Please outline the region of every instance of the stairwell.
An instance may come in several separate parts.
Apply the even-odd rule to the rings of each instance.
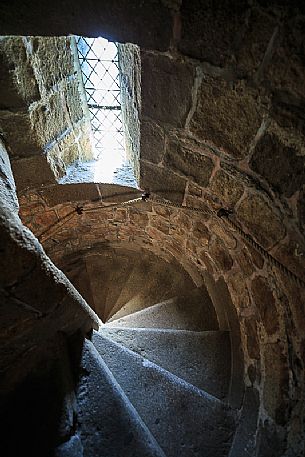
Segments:
[[[0,436],[1,448],[13,457],[82,457],[143,456],[305,457],[305,278],[304,53],[305,9],[301,2],[149,0],[142,2],[116,0],[81,2],[77,0],[13,0],[0,4],[0,138]],[[94,37],[100,35],[117,41],[123,57],[121,73],[129,153],[139,189],[100,183],[58,184],[70,165],[91,158],[90,127],[80,90],[80,79],[73,62],[73,34]]]
[[[77,390],[77,432],[60,450],[60,456],[69,455],[66,450],[70,446],[82,446],[84,456],[151,456],[186,457],[201,456],[218,457],[228,455],[236,427],[237,413],[227,402],[231,375],[231,345],[229,332],[217,330],[217,318],[209,303],[204,303],[200,289],[195,289],[186,296],[149,306],[142,303],[142,309],[105,323],[98,330],[93,332],[92,340],[84,343],[81,361],[81,376]]]

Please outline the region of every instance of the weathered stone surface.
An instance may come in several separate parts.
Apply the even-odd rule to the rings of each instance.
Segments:
[[[147,189],[154,192],[158,193],[158,195],[169,200],[174,201],[178,203],[182,203],[184,196],[186,185],[186,180],[176,174],[169,171],[162,167],[162,168],[148,162],[141,161],[141,178],[140,185],[142,189]]]
[[[131,44],[118,44],[118,58],[120,74],[121,102],[121,109],[124,133],[125,133],[125,138],[126,154],[132,165],[136,178],[139,179],[140,138],[140,127],[139,118],[141,106],[141,70],[140,51],[138,46]]]
[[[250,302],[249,293],[247,286],[244,281],[244,276],[242,272],[240,271],[236,271],[233,276],[232,274],[228,283],[230,290],[232,298],[237,309],[243,309],[248,307]]]
[[[264,264],[264,259],[258,251],[251,246],[249,245],[248,244],[245,248],[249,253],[254,264],[257,268],[262,269]]]
[[[255,270],[252,258],[244,246],[244,248],[239,251],[236,257],[237,257],[236,260],[240,268],[244,273],[245,277],[250,277]]]
[[[31,155],[40,154],[42,153],[41,145],[32,124],[31,124],[28,113],[24,111],[16,112],[15,113],[8,111],[2,111],[0,114],[0,131],[7,145],[7,149],[8,149],[11,157],[27,157]]]
[[[215,175],[212,180],[210,188],[212,192],[216,194],[221,200],[226,207],[231,207],[235,205],[242,196],[244,191],[244,187],[242,183],[238,178],[239,177],[234,175],[227,172],[228,170],[220,169]]]
[[[279,44],[275,47],[272,60],[265,73],[266,78],[273,89],[283,90],[296,97],[300,97],[304,99],[305,95],[305,90],[301,75],[303,75],[305,70],[304,59],[304,34],[305,20],[303,15],[295,15],[293,19],[287,20],[281,31],[281,34]]]
[[[253,170],[266,179],[268,183],[272,186],[274,190],[287,197],[291,197],[296,191],[301,189],[305,181],[305,157],[299,155],[295,149],[283,145],[275,135],[271,134],[266,134],[261,139],[256,146],[250,164]]]
[[[209,244],[209,253],[210,255],[218,266],[221,272],[222,271],[228,271],[232,268],[233,264],[233,262],[232,258],[229,253],[225,250],[221,243],[217,240],[212,243]]]
[[[247,197],[243,199],[236,210],[237,216],[249,231],[250,235],[252,236],[265,247],[270,247],[285,236],[285,228],[283,225],[279,215],[275,212],[268,201],[259,194],[252,193],[247,195]]]
[[[56,448],[55,453],[55,457],[83,457],[83,448],[79,435],[76,434],[71,437],[67,442],[65,442]]]
[[[199,91],[197,106],[190,124],[190,129],[195,135],[222,150],[227,154],[235,158],[241,158],[248,155],[250,143],[254,138],[261,124],[264,115],[264,111],[255,95],[241,83],[233,89],[228,83],[220,79],[214,79],[205,75]]]
[[[268,46],[277,26],[276,16],[269,15],[257,8],[252,8],[246,22],[246,27],[244,35],[238,47],[236,55],[238,70],[242,75],[252,76],[256,80],[263,78],[265,67],[270,59],[273,48],[272,46],[265,58]]]
[[[284,425],[287,421],[289,412],[287,408],[289,385],[289,375],[286,357],[285,357],[283,348],[277,343],[275,344],[266,344],[264,348],[265,377],[264,384],[264,395],[263,400],[265,408],[271,417],[280,425]]]
[[[264,423],[260,423],[258,432],[257,441],[257,447],[260,457],[281,457],[285,449],[285,433],[283,430],[279,431],[276,427],[271,421],[265,420]]]
[[[254,365],[249,365],[247,371],[248,376],[251,383],[253,385],[257,378],[257,369],[256,365],[252,364]]]
[[[178,138],[170,140],[166,148],[165,163],[169,168],[182,174],[187,177],[189,177],[201,186],[206,187],[208,186],[210,177],[214,167],[214,164],[212,159],[202,154],[200,154],[189,149],[179,142]]]
[[[35,71],[39,78],[38,82],[41,96],[43,97],[56,84],[74,73],[74,63],[70,45],[71,38],[63,36],[61,37],[49,37],[41,39],[40,37],[29,37],[26,44],[30,55],[32,55],[32,64]]]
[[[170,10],[161,0],[149,0],[144,3],[132,2],[123,3],[120,1],[106,0],[102,3],[98,0],[93,0],[85,9],[83,3],[70,0],[63,4],[60,0],[56,0],[51,4],[46,0],[31,0],[26,6],[21,2],[3,5],[1,9],[0,24],[2,34],[11,35],[49,36],[74,35],[97,37],[102,36],[112,41],[136,43],[142,47],[163,50],[168,49],[172,33],[172,15]]]
[[[257,324],[255,318],[249,318],[251,319],[246,319],[244,322],[246,334],[247,342],[247,347],[248,353],[250,358],[255,359],[259,359],[260,357],[260,349],[257,331],[258,333]]]
[[[45,156],[41,155],[30,156],[30,157],[12,161],[12,167],[16,184],[18,191],[23,190],[27,188],[32,188],[39,187],[42,185],[52,184],[56,182],[53,174],[51,171],[50,166]]]
[[[19,172],[17,178],[18,190],[25,187],[34,187],[39,184],[46,184],[55,181],[53,176],[60,177],[64,174],[66,166],[78,159],[92,159],[92,149],[90,139],[89,121],[84,106],[84,101],[80,98],[79,83],[75,75],[74,58],[71,48],[70,37],[3,37],[0,41],[0,52],[1,58],[4,62],[0,78],[4,78],[3,90],[6,94],[3,98],[4,109],[0,112],[0,130],[6,143],[9,154],[15,158],[28,158],[28,162],[23,161],[22,165],[26,163],[26,175],[23,183]],[[44,168],[41,172],[36,165],[31,170],[28,165],[30,160],[35,163],[40,161],[42,165],[48,165],[49,169]],[[32,156],[40,156],[36,162]],[[47,176],[44,183],[42,175]]]
[[[12,211],[18,211],[18,202],[15,191],[15,184],[10,163],[8,154],[3,143],[0,138],[0,200],[10,207]]]
[[[237,241],[235,238],[233,233],[226,230],[226,226],[222,223],[218,221],[213,221],[213,219],[209,225],[210,234],[211,233],[217,235],[228,249],[235,249],[237,245]]]
[[[299,197],[297,204],[298,218],[300,223],[303,228],[305,224],[305,191],[301,191]]]
[[[1,83],[0,87],[0,108],[13,110],[25,108],[30,103],[39,99],[40,96],[38,86],[33,69],[27,56],[24,37],[0,37],[0,58],[1,66],[0,79]]]
[[[194,81],[195,73],[194,69],[190,64],[179,61],[164,55],[141,51],[141,69],[142,75],[141,79],[142,85],[142,116],[146,116],[154,120],[176,127],[183,127],[192,104],[192,95],[191,93]]]
[[[256,277],[251,284],[251,288],[253,296],[253,300],[259,312],[264,326],[268,334],[271,335],[275,333],[278,329],[279,325],[277,315],[277,309],[275,305],[275,300],[272,292],[268,286],[266,280],[262,277]]]
[[[241,0],[233,3],[228,0],[222,0],[216,4],[210,0],[196,0],[191,2],[184,1],[181,8],[182,24],[182,36],[179,45],[179,49],[185,54],[198,59],[210,62],[214,65],[223,65],[230,60],[233,53],[236,41],[239,37],[242,27],[246,17],[247,5],[247,1]]]
[[[256,443],[256,434],[259,411],[259,392],[253,388],[247,388],[245,392],[243,407],[241,412],[240,423],[235,436],[230,453],[230,457],[239,457],[246,456],[251,457],[255,455]]]
[[[165,143],[165,135],[163,129],[156,123],[152,121],[146,120],[142,120],[141,125],[141,132],[140,153],[140,157],[145,160],[158,164],[162,161],[164,155]]]

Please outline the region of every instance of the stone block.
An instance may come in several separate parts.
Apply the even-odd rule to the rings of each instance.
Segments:
[[[229,0],[222,0],[216,3],[211,0],[194,0],[190,1],[184,1],[181,8],[182,30],[181,40],[178,45],[180,51],[185,54],[194,58],[202,60],[221,67],[230,62],[237,43],[243,35],[243,29],[246,23],[246,17],[248,6],[246,0],[238,0],[233,3]]]
[[[259,141],[256,146],[252,157],[250,163],[251,168],[265,179],[272,187],[275,191],[289,198],[297,191],[302,189],[305,181],[305,156],[298,155],[298,151],[293,148],[284,145],[279,138],[272,134],[266,133]]]
[[[232,446],[230,453],[230,457],[241,457],[245,456],[250,457],[254,457],[256,445],[256,434],[259,411],[259,392],[253,388],[246,388],[239,424]]]
[[[185,123],[192,104],[192,90],[194,82],[195,71],[193,66],[161,54],[146,52],[141,52],[142,92],[142,116],[146,116],[156,121],[175,127],[183,127]]]
[[[30,49],[32,56],[32,64],[36,74],[39,74],[39,86],[41,95],[45,96],[53,86],[74,73],[74,64],[73,57],[70,46],[70,38],[64,36],[58,37],[32,37],[29,39],[28,48]]]
[[[239,205],[236,210],[236,215],[242,224],[248,230],[249,234],[265,248],[269,248],[275,244],[285,236],[285,228],[282,222],[280,215],[272,208],[271,204],[268,200],[258,193],[248,194]]]
[[[163,129],[156,123],[152,121],[148,120],[142,120],[141,123],[140,153],[140,158],[156,164],[160,163],[163,159],[165,147],[165,135]]]
[[[289,382],[289,374],[286,357],[283,348],[279,343],[273,344],[265,344],[264,351],[264,356],[265,374],[263,399],[264,407],[272,419],[279,425],[285,425],[289,415],[288,404]]]
[[[234,158],[242,158],[248,155],[250,145],[258,131],[263,119],[265,111],[256,97],[256,93],[245,87],[243,83],[239,83],[236,88],[232,88],[229,83],[222,80],[205,76],[199,90],[197,105],[193,116],[190,123],[190,131],[202,140],[206,141],[212,146],[216,147]]]
[[[27,112],[18,112],[2,111],[0,114],[0,130],[8,148],[9,153],[13,157],[28,157],[28,156],[41,153],[42,149],[40,141],[31,123],[30,118]]]
[[[140,186],[143,189],[148,190],[155,193],[160,197],[181,204],[183,201],[185,192],[186,184],[186,180],[178,175],[174,173],[170,172],[164,168],[157,166],[148,162],[141,161],[140,164],[141,177]]]
[[[258,339],[258,334],[257,323],[254,317],[249,319],[246,319],[244,322],[245,329],[247,342],[247,346],[248,354],[251,359],[256,359],[256,360],[260,359],[260,347]]]
[[[126,153],[128,158],[132,164],[136,177],[139,178],[139,174],[140,136],[139,114],[141,103],[141,67],[139,46],[129,44],[120,44],[118,47],[118,55],[120,71],[121,99],[122,116],[123,122],[123,127],[125,134],[125,139]]]
[[[243,38],[239,44],[236,54],[237,65],[239,74],[243,76],[253,77],[258,80],[262,78],[267,64],[271,57],[273,48],[271,45],[271,47],[265,57],[264,57],[271,39],[277,26],[276,17],[269,15],[257,8],[252,8],[249,16],[247,20]]]
[[[279,430],[271,421],[265,420],[264,423],[260,423],[258,428],[257,439],[257,446],[256,444],[258,455],[261,457],[282,457],[286,446],[285,445],[286,441],[285,432],[283,429]],[[290,455],[293,456],[293,454]]]
[[[160,0],[147,0],[141,3],[137,1],[125,2],[118,0],[94,0],[87,4],[85,9],[83,3],[69,0],[64,3],[60,0],[56,0],[52,3],[46,0],[30,0],[28,4],[18,3],[18,9],[15,3],[3,5],[0,21],[0,28],[3,35],[31,35],[58,36],[72,34],[83,36],[97,37],[102,36],[113,41],[136,43],[145,48],[164,50],[169,48],[172,31],[172,11]]]
[[[173,170],[187,177],[189,177],[198,184],[203,187],[207,187],[214,167],[213,160],[209,157],[196,151],[193,151],[183,144],[178,139],[171,139],[168,144],[166,149],[166,153],[164,161],[168,168]]]
[[[223,222],[219,221],[213,221],[213,219],[209,225],[209,228],[210,232],[217,236],[221,239],[223,244],[225,245],[227,249],[231,249],[233,250],[235,249],[237,245],[237,241],[235,237],[234,236],[235,234],[227,230],[227,227]]]
[[[0,109],[10,110],[25,109],[31,102],[36,101],[40,98],[37,82],[29,59],[28,58],[23,37],[1,37],[0,42]]]
[[[305,20],[304,16],[297,15],[293,18],[287,20],[281,31],[281,35],[278,44],[274,47],[272,59],[265,72],[265,78],[273,91],[278,90],[287,92],[297,98],[305,99],[305,89],[302,76],[305,70],[304,57],[304,34]]]
[[[300,191],[299,198],[297,204],[298,217],[301,227],[304,228],[305,224],[305,191],[304,189],[301,193]]]
[[[215,241],[209,244],[209,249],[208,251],[210,256],[215,263],[218,267],[221,273],[228,271],[232,268],[233,264],[233,262],[232,258],[228,252],[223,247],[219,241]]]
[[[8,154],[4,145],[0,139],[0,197],[1,201],[11,208],[11,210],[17,212],[19,207],[18,200],[16,194],[16,190],[10,162]]]
[[[230,208],[234,207],[243,194],[244,190],[242,179],[230,172],[230,169],[220,168],[215,174],[212,180],[211,184],[210,189],[222,202],[225,207]]]
[[[192,233],[193,237],[197,238],[200,243],[201,246],[208,246],[210,240],[211,234],[205,223],[204,223],[199,220],[194,222],[193,229]]]
[[[61,93],[56,92],[51,94],[40,103],[35,106],[35,109],[31,110],[30,114],[31,126],[39,139],[41,147],[48,146],[62,136],[67,134],[71,129],[71,122],[69,119],[68,109],[66,104],[65,99]]]
[[[275,333],[279,328],[279,324],[277,316],[277,309],[275,303],[275,299],[271,290],[268,285],[266,281],[263,277],[256,277],[251,284],[251,289],[252,293],[253,301],[256,306],[258,310],[263,324],[268,334],[271,335]]]
[[[37,155],[26,158],[22,158],[17,160],[12,161],[12,167],[17,189],[18,192],[27,188],[36,188],[42,185],[52,184],[56,182],[49,163],[44,155]]]

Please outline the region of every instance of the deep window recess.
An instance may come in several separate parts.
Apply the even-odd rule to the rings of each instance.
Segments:
[[[122,120],[121,103],[120,75],[117,44],[101,37],[97,38],[88,38],[75,36],[79,63],[90,116],[93,139],[93,149],[94,161],[90,162],[75,163],[67,169],[67,173],[60,181],[61,183],[76,182],[106,182],[137,187],[133,171],[126,158],[124,131]]]
[[[110,42],[103,38],[92,38],[76,37],[79,60],[89,109],[91,117],[91,121],[94,138],[95,158],[104,158],[109,154],[125,157],[124,138],[123,128],[121,114],[120,89],[120,76],[119,71],[117,46],[114,42]]]

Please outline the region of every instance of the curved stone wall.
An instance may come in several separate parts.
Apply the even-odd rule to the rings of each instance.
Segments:
[[[257,417],[245,438],[245,431],[240,432],[247,446],[253,445],[255,436],[262,440],[262,446],[266,448],[270,434],[282,447],[289,438],[285,432],[292,423],[300,418],[303,391],[302,386],[304,347],[303,325],[305,316],[302,301],[304,290],[298,287],[284,274],[271,265],[221,219],[184,210],[165,207],[159,204],[143,202],[134,206],[101,208],[101,202],[86,201],[83,187],[83,200],[48,206],[43,192],[31,193],[20,198],[21,214],[24,222],[38,235],[42,233],[41,238],[47,253],[55,263],[61,263],[62,257],[76,252],[97,249],[108,249],[115,246],[127,246],[150,251],[169,262],[176,261],[192,276],[197,285],[205,283],[211,295],[222,328],[230,328],[235,335],[240,334],[244,364],[244,378],[247,395],[244,400],[250,403],[250,414]],[[66,222],[59,219],[72,210],[74,216]],[[240,327],[236,329],[232,313],[236,313]],[[96,185],[87,185],[88,192],[92,195]],[[78,214],[75,210],[76,206],[83,207],[83,214]],[[228,308],[224,301],[232,301],[234,308]],[[300,401],[294,401],[296,394]]]
[[[141,186],[176,202],[217,211],[221,208],[232,211],[232,221],[304,282],[304,105],[304,7],[298,2],[263,1],[211,2],[207,0],[127,2],[90,2],[85,10],[81,2],[57,2],[31,1],[32,8],[17,0],[1,6],[1,33],[32,35],[77,33],[92,36],[101,35],[121,41],[138,44],[141,48],[142,107],[140,115],[141,131],[140,170]],[[178,259],[197,284],[205,280],[216,305],[218,288],[227,289],[238,318],[245,364],[244,379],[246,388],[241,415],[241,426],[231,455],[302,457],[304,453],[304,433],[305,295],[303,283],[298,284],[255,251],[224,220],[210,215],[200,215],[143,203],[144,208],[94,209],[98,202],[84,195],[79,198],[79,205],[87,201],[92,211],[78,214],[73,203],[50,204],[39,191],[20,196],[22,218],[41,239],[47,251],[55,261],[66,253],[88,248],[98,239],[103,244],[126,243],[144,247],[165,259]],[[57,231],[53,229],[59,219],[72,211],[74,216]]]

